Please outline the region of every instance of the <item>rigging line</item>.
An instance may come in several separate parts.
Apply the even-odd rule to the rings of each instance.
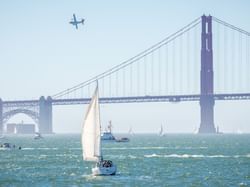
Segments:
[[[173,34],[164,39],[138,54],[127,60],[102,73],[86,81],[68,89],[69,90],[77,88],[75,87],[79,88],[80,86],[87,85],[85,84],[94,80],[95,82],[97,78],[98,79],[99,79],[103,77],[103,75],[107,74],[108,72],[113,71],[113,70],[125,65],[129,62],[134,60],[134,59],[139,57],[145,53],[148,53],[146,52],[151,51],[153,52],[153,50],[151,50],[155,48],[160,45],[162,46],[162,42],[163,43],[169,40],[173,37],[176,38],[176,34],[177,36],[181,32],[186,32],[194,27],[200,23],[200,17],[196,19],[189,24],[184,27]],[[66,90],[65,90],[53,95],[52,97],[57,97],[59,94],[59,96],[64,93],[65,93]],[[156,48],[158,49],[160,47]]]
[[[235,30],[244,34],[248,36],[250,36],[250,32],[248,32],[235,26],[230,24],[215,17],[212,17],[215,22],[216,20],[216,22],[221,24],[225,26]]]

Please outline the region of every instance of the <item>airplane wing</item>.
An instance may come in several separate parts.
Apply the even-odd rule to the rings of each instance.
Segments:
[[[73,14],[74,23],[75,22],[77,22],[75,14]]]

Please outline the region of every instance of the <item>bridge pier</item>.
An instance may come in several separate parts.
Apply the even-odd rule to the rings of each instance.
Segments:
[[[3,132],[3,103],[1,97],[0,99],[0,134],[4,133]]]
[[[49,134],[53,133],[52,128],[52,99],[49,95],[46,100],[44,96],[41,96],[39,100],[39,122],[38,126],[39,128],[39,132],[43,134]]]
[[[200,106],[201,118],[201,122],[199,130],[199,133],[215,133],[214,118],[214,105],[215,103],[213,95],[214,94],[213,87],[214,86],[213,81],[213,59],[212,38],[212,16],[207,16],[203,15],[202,18],[202,23],[201,44],[201,58],[200,87]]]

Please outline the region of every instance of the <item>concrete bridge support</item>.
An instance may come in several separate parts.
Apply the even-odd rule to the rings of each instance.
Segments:
[[[199,133],[215,133],[214,118],[214,106],[215,102],[213,96],[214,92],[213,87],[214,87],[213,78],[213,60],[212,39],[212,17],[203,15],[202,18],[202,23],[201,44],[201,62],[200,83],[200,106],[201,118],[201,122],[199,130]]]
[[[51,134],[53,132],[52,129],[52,98],[48,96],[46,100],[44,96],[41,96],[39,100],[39,122],[38,126],[39,128],[39,132],[43,134]]]
[[[0,134],[4,133],[3,132],[3,103],[0,97]]]

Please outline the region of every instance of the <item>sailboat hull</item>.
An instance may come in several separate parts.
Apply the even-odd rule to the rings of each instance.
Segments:
[[[116,166],[114,165],[110,167],[101,167],[97,166],[94,168],[92,168],[92,171],[93,175],[97,176],[104,175],[115,175],[116,173]]]

